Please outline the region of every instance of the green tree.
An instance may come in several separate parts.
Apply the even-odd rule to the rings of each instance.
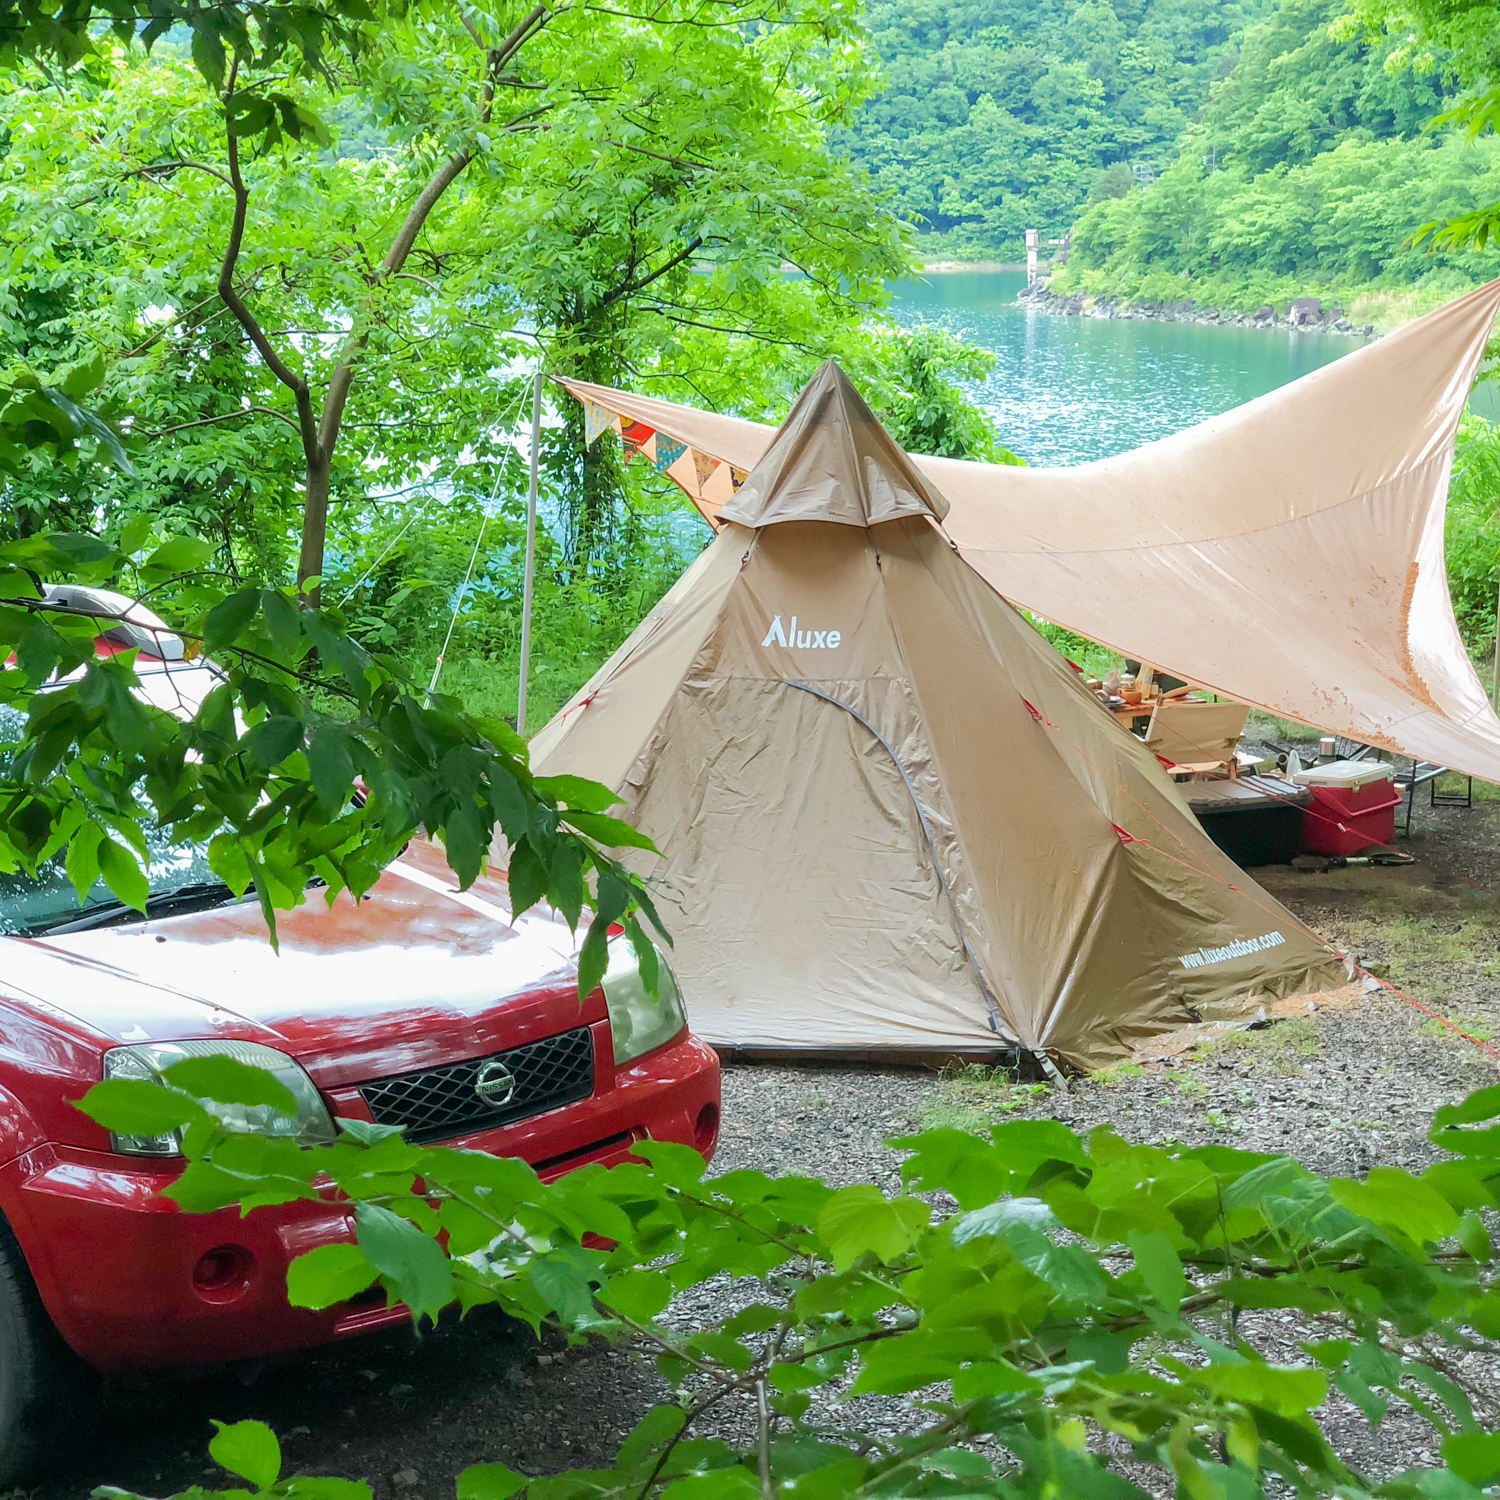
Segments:
[[[1470,141],[1495,134],[1500,122],[1500,25],[1493,8],[1479,0],[1354,0],[1342,30],[1349,33],[1361,25],[1367,33],[1387,37],[1395,44],[1391,63],[1422,71],[1440,60],[1454,73],[1465,92],[1433,123],[1461,126]],[[1415,238],[1429,241],[1435,250],[1472,248],[1483,250],[1492,238],[1500,237],[1500,199],[1492,199],[1465,212],[1451,213],[1421,226]]]

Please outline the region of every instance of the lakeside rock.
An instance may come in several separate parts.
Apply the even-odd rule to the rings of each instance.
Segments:
[[[1301,329],[1343,334],[1369,339],[1377,336],[1373,324],[1357,325],[1349,321],[1343,309],[1325,306],[1319,298],[1294,298],[1285,318],[1279,317],[1272,306],[1265,305],[1253,313],[1222,311],[1216,307],[1200,307],[1191,299],[1173,303],[1127,302],[1115,297],[1091,297],[1081,293],[1063,295],[1053,292],[1047,282],[1041,280],[1018,293],[1018,302],[1054,315],[1173,322],[1279,330]]]

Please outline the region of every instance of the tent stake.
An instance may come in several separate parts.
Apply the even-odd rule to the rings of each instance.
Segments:
[[[1045,1074],[1061,1093],[1066,1094],[1070,1092],[1064,1075],[1050,1057],[1044,1048],[1033,1048],[1029,1050]]]
[[[533,402],[531,430],[527,522],[525,552],[520,660],[516,730],[524,738],[526,727],[531,635],[538,494],[539,446],[543,374],[539,368],[533,378]]]

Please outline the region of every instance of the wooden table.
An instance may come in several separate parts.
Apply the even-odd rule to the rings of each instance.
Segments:
[[[1148,720],[1161,698],[1154,698],[1138,704],[1123,704],[1113,707],[1105,706],[1114,718],[1130,729],[1134,729],[1136,720]],[[1170,701],[1181,701],[1193,703],[1208,701],[1198,697],[1184,697]]]

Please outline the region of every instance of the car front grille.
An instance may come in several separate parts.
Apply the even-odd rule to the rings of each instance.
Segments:
[[[587,1026],[495,1054],[361,1084],[360,1089],[376,1123],[403,1126],[408,1141],[429,1142],[511,1123],[589,1097],[594,1087],[594,1052],[591,1032]],[[491,1098],[483,1098],[478,1088],[487,1087]]]

